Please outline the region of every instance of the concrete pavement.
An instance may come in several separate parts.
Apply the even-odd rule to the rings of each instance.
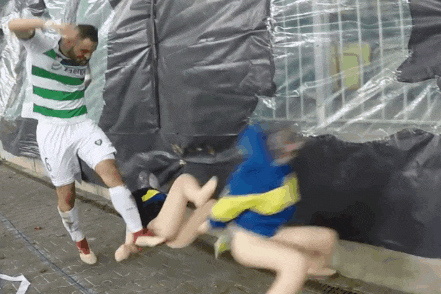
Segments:
[[[235,262],[228,253],[215,260],[213,250],[214,236],[203,235],[192,245],[183,249],[171,249],[164,245],[147,249],[125,261],[118,263],[114,260],[114,252],[124,240],[124,223],[111,206],[110,201],[103,197],[88,193],[79,194],[77,202],[81,218],[82,228],[89,241],[91,248],[98,256],[98,263],[91,266],[81,262],[74,244],[61,223],[56,207],[55,191],[46,180],[29,176],[18,168],[4,161],[0,161],[0,274],[14,277],[23,274],[31,284],[26,294],[43,293],[171,293],[237,294],[250,293],[265,293],[274,278],[273,273],[243,267]],[[312,280],[308,282],[303,293],[401,293],[385,288],[381,288],[358,281],[339,276],[320,284]],[[16,293],[20,283],[0,279],[0,294]]]

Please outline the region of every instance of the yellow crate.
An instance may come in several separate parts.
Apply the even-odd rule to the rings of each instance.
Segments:
[[[352,43],[344,46],[341,54],[338,46],[335,45],[331,47],[331,73],[335,80],[333,87],[335,92],[341,89],[342,83],[339,74],[343,71],[343,86],[347,89],[352,90],[356,90],[361,87],[360,70],[360,63],[362,62],[364,67],[370,65],[371,55],[371,49],[369,44],[362,44],[361,49],[358,43]]]

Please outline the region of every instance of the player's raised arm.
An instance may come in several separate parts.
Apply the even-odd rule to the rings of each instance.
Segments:
[[[47,20],[37,18],[33,19],[19,19],[11,20],[8,24],[9,29],[16,34],[17,37],[21,39],[29,39],[33,37],[36,29],[51,29],[55,30],[64,38],[69,40],[74,39],[77,34],[74,25],[68,24],[57,24],[51,20]]]
[[[35,29],[41,29],[46,27],[47,23],[45,20],[36,18],[37,19],[17,19],[11,20],[8,24],[9,29],[14,33],[15,33],[18,38],[23,39],[27,39],[32,38],[35,32]]]

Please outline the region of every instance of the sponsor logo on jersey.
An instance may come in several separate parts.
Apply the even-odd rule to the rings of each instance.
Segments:
[[[83,76],[86,74],[86,69],[82,69],[67,67],[65,65],[64,71],[68,73],[76,75]]]

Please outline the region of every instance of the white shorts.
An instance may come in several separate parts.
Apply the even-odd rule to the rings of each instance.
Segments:
[[[87,120],[79,123],[62,125],[39,121],[37,127],[36,136],[41,158],[51,179],[53,184],[58,187],[73,183],[76,175],[80,174],[80,163],[78,157],[82,159],[88,166],[94,170],[97,164],[106,159],[114,159],[115,149],[103,131],[91,120]]]

